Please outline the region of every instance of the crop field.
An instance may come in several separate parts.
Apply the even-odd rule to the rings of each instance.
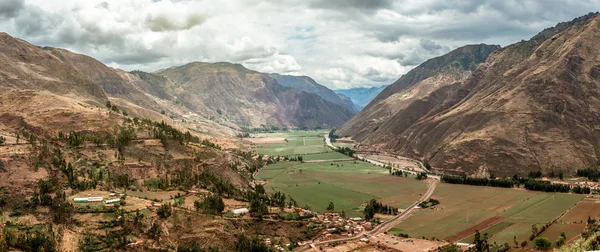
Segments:
[[[540,226],[555,219],[582,199],[581,195],[545,193],[511,189],[488,187],[479,187],[441,183],[437,188],[432,198],[440,200],[441,204],[435,209],[426,209],[415,212],[411,217],[397,226],[411,236],[444,239],[459,233],[481,223],[490,223],[489,234],[496,233],[489,238],[491,242],[497,241],[498,245],[508,241],[511,245],[515,234],[519,241],[528,238],[533,224]],[[491,222],[489,218],[503,219],[498,223]],[[462,238],[462,241],[469,242],[472,236]],[[486,233],[486,229],[482,228],[481,232]]]
[[[568,212],[560,219],[561,223],[569,223],[567,224],[576,223],[585,223],[588,217],[597,218],[600,214],[600,203],[595,199],[585,199],[575,207]]]
[[[329,202],[333,202],[337,211],[343,211],[349,216],[361,216],[361,205],[374,198],[395,207],[403,208],[408,206],[420,198],[420,194],[427,190],[426,184],[413,178],[407,178],[390,176],[387,170],[362,161],[343,161],[337,162],[302,163],[298,162],[280,162],[266,167],[257,174],[256,179],[268,180],[267,191],[280,191],[297,201],[300,206],[308,206],[312,209],[324,213]]]
[[[325,153],[320,153],[314,154],[302,155],[304,161],[309,161],[328,160],[333,160],[348,159],[352,159],[352,158],[341,153],[337,152],[327,152]]]
[[[350,143],[336,142],[331,143],[336,147],[343,147],[341,148],[348,147],[350,148],[354,147],[354,144]]]
[[[278,133],[267,133],[254,135],[250,141],[255,143],[255,147],[254,149],[257,153],[273,156],[289,156],[294,155],[333,152],[332,150],[325,146],[323,136],[327,131],[290,131],[292,132]],[[274,141],[270,141],[271,138]]]

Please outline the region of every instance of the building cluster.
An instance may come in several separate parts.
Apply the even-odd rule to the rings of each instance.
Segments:
[[[359,235],[373,228],[373,226],[371,222],[366,221],[359,217],[353,218],[345,218],[341,217],[338,213],[327,213],[323,214],[318,214],[310,219],[313,223],[325,225],[326,229],[319,235],[314,240],[323,241],[345,237],[351,237]]]
[[[575,186],[586,187],[590,188],[593,191],[591,192],[596,192],[600,191],[600,182],[586,181],[578,181],[580,182],[575,182]]]
[[[103,196],[93,196],[89,194],[88,193],[88,197],[79,197],[73,198],[73,202],[76,203],[87,203],[104,202],[106,206],[113,206],[121,201],[120,197],[124,196],[126,194],[122,193],[118,193],[110,192],[106,200]]]

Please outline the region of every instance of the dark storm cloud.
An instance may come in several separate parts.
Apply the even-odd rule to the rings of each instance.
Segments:
[[[8,18],[15,17],[24,6],[24,0],[4,0],[0,1],[0,17],[3,17]]]
[[[434,41],[426,39],[420,39],[419,45],[424,49],[428,51],[438,51],[443,50],[447,51],[450,49],[446,46],[443,46],[439,44],[438,44]]]
[[[374,11],[381,9],[386,9],[391,8],[396,0],[316,0],[309,3],[309,7],[319,9],[325,9],[338,10],[349,9],[369,12]]]
[[[423,0],[414,5],[404,1],[395,6],[401,6],[393,11],[407,21],[397,22],[390,21],[386,22],[366,17],[359,23],[361,27],[371,33],[379,40],[383,42],[395,41],[403,37],[440,38],[461,41],[481,41],[500,38],[504,40],[513,42],[529,38],[544,28],[553,26],[559,21],[567,21],[590,12],[600,9],[600,0],[572,1],[556,1],[552,0],[542,1],[524,0],[520,1],[512,0],[503,1],[481,0]]]

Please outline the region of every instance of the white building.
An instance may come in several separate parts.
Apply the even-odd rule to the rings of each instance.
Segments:
[[[246,208],[240,208],[238,209],[234,209],[232,212],[236,215],[241,215],[249,213],[249,210]]]

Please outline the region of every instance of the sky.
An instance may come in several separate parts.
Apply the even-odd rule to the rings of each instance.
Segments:
[[[37,45],[58,47],[94,57],[109,66],[126,70],[141,70],[150,72],[195,61],[210,62],[228,61],[242,64],[248,68],[262,72],[310,76],[321,84],[333,89],[379,86],[392,83],[403,74],[428,59],[442,55],[462,45],[485,43],[505,46],[531,37],[543,29],[588,13],[600,10],[600,0],[338,0],[214,0],[208,1],[172,0],[0,0],[0,30]]]

